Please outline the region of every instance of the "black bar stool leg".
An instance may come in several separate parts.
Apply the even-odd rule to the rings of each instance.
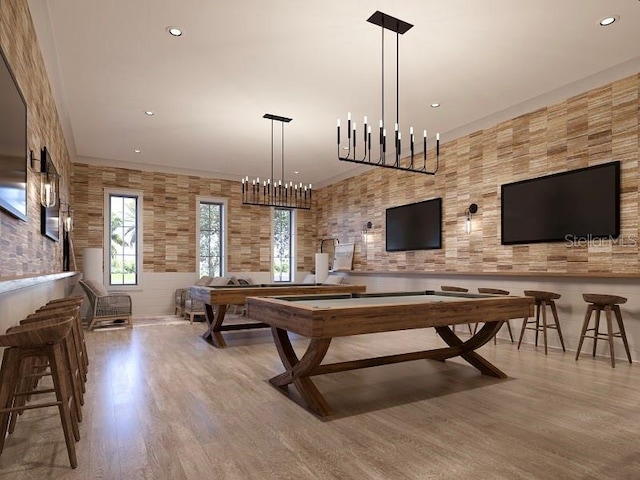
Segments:
[[[615,355],[613,337],[613,332],[611,312],[611,306],[607,305],[605,308],[605,312],[607,325],[607,333],[610,351],[611,362],[612,368],[615,368]]]
[[[554,317],[555,324],[563,351],[564,352],[566,352],[565,346],[561,329],[557,312],[557,308],[555,302],[551,301],[550,305],[551,305],[552,312]]]
[[[584,341],[586,332],[589,324],[590,318],[594,308],[592,304],[589,304],[587,310],[583,323],[581,331],[579,343],[577,349],[575,360],[577,361],[579,357]]]
[[[625,329],[623,323],[620,309],[619,305],[614,305],[614,310],[619,328],[619,330],[626,352],[629,363],[631,364],[632,362],[629,345],[627,339]]]
[[[598,306],[596,306],[596,314],[594,330],[593,355],[592,353],[593,358],[594,357],[596,356],[597,341],[599,340],[599,324],[600,320],[601,308]]]

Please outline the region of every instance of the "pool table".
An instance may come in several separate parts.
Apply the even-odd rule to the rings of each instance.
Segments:
[[[478,369],[482,374],[506,379],[506,374],[474,351],[487,343],[498,331],[505,320],[532,316],[534,301],[531,297],[499,296],[451,292],[423,291],[375,294],[356,294],[259,298],[248,298],[248,316],[270,325],[274,341],[285,371],[269,380],[271,384],[288,394],[288,385],[293,384],[309,410],[322,417],[332,414],[331,408],[312,381],[311,376],[421,359],[443,360],[459,356]],[[428,327],[433,327],[447,346],[443,348],[327,364],[321,364],[333,338],[338,337]],[[484,326],[466,340],[459,339],[450,325],[484,322]],[[298,358],[290,342],[289,332],[310,338],[309,346],[302,357]]]
[[[339,284],[297,284],[283,283],[279,284],[231,285],[216,287],[190,286],[190,297],[205,304],[205,318],[207,325],[207,331],[203,334],[203,338],[215,346],[221,348],[227,347],[221,331],[239,330],[270,327],[269,325],[260,321],[247,323],[223,324],[228,306],[233,305],[244,305],[248,297],[295,295],[332,294],[366,292],[366,287],[361,285]]]

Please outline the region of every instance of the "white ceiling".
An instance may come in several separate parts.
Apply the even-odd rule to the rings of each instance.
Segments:
[[[440,133],[443,142],[610,81],[640,71],[640,0],[458,0],[436,1],[414,0],[320,0],[252,0],[216,1],[194,0],[30,0],[29,3],[72,159],[76,161],[240,179],[243,175],[267,177],[270,171],[271,123],[262,117],[266,112],[294,118],[285,128],[285,179],[320,186],[362,171],[362,167],[336,160],[336,117],[345,121],[348,110],[360,125],[365,114],[375,126],[381,114],[381,29],[365,21],[376,9],[416,25],[400,38],[400,123],[406,139],[410,126]],[[395,123],[395,34],[388,32],[386,36],[386,124]],[[598,26],[600,18],[617,14],[621,19],[608,28]],[[164,31],[169,25],[182,27],[185,34],[177,39]],[[428,107],[435,100],[443,105],[438,110]],[[277,161],[280,146],[278,133],[275,144]],[[152,118],[144,115],[145,109],[157,112]]]

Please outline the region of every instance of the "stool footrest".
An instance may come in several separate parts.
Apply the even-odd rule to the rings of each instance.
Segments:
[[[608,333],[603,333],[599,332],[596,336],[596,334],[592,335],[586,335],[588,334],[583,335],[584,338],[599,339],[608,339],[609,337]],[[616,332],[611,334],[612,337],[621,338],[622,338],[622,336],[621,332]],[[593,331],[593,329],[589,329],[591,330],[586,330],[589,331]]]
[[[27,410],[31,409],[47,407],[56,406],[60,405],[63,402],[58,401],[54,402],[51,402],[29,405],[0,409],[0,413],[19,411]]]
[[[35,394],[54,393],[56,389],[50,388],[52,389],[31,390],[33,391],[18,392],[13,395],[15,396],[29,396]]]
[[[542,331],[544,330],[544,326],[542,325],[541,324],[539,328],[533,327],[526,327],[524,328],[525,330]],[[557,325],[553,324],[551,324],[546,326],[547,329],[557,329]]]

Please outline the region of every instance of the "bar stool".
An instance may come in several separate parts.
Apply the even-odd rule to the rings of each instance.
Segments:
[[[593,338],[593,354],[594,358],[596,354],[597,341],[600,339],[608,339],[610,351],[611,363],[612,368],[615,368],[615,360],[613,338],[616,337],[622,338],[629,363],[632,363],[630,351],[622,319],[621,311],[619,305],[627,302],[626,298],[614,295],[594,294],[583,294],[583,300],[589,304],[587,310],[582,328],[576,355],[576,361],[578,360],[583,343],[585,338]],[[599,328],[600,314],[604,309],[607,325],[607,333],[600,333]],[[616,320],[620,331],[614,333],[612,327],[612,319],[611,314],[612,310],[615,314]],[[588,328],[590,321],[591,315],[594,310],[596,311],[594,328]],[[593,332],[593,335],[586,335],[589,331]]]
[[[535,320],[528,321],[528,317],[524,317],[517,349],[519,349],[526,329],[532,330],[536,330],[535,345],[538,346],[538,341],[539,331],[543,332],[545,351],[545,356],[547,353],[547,329],[556,329],[558,333],[559,338],[563,351],[566,351],[560,326],[555,301],[561,297],[561,295],[553,292],[525,290],[523,295],[533,297],[535,301],[536,316]],[[546,307],[550,306],[554,320],[554,324],[547,324]],[[535,323],[535,327],[527,327],[531,323]],[[542,312],[542,325],[540,325],[540,318]]]
[[[4,350],[2,365],[0,369],[0,454],[4,446],[10,414],[27,409],[40,408],[58,406],[70,464],[75,469],[77,465],[74,437],[78,438],[76,417],[71,413],[69,404],[73,397],[69,390],[70,380],[64,357],[62,342],[70,333],[74,318],[70,317],[65,319],[51,320],[14,327],[10,333],[0,336],[0,346],[9,347]],[[20,377],[24,361],[34,357],[47,359],[51,370],[54,388],[23,392],[18,389]],[[15,407],[12,406],[16,398],[22,395],[56,392],[56,402],[46,402]]]
[[[36,324],[49,320],[72,317],[74,320],[69,335],[62,341],[64,357],[70,374],[70,385],[74,398],[74,409],[78,423],[82,421],[82,414],[81,407],[84,403],[86,373],[83,378],[83,368],[78,335],[76,318],[79,314],[79,306],[70,306],[65,308],[53,309],[41,309],[36,313],[29,315],[26,319],[21,321],[20,325]],[[27,366],[28,371],[22,382],[21,391],[31,390],[35,389],[40,378],[48,366],[46,362]],[[11,418],[9,433],[13,433],[16,415]],[[10,328],[6,333],[10,333],[14,330]],[[27,398],[22,397],[22,405]]]
[[[44,306],[39,308],[35,313],[28,316],[27,319],[38,316],[53,315],[57,313],[61,313],[66,309],[75,309],[74,319],[75,321],[72,330],[73,337],[76,348],[76,353],[78,358],[78,362],[83,381],[82,387],[84,393],[84,382],[86,384],[88,367],[89,363],[81,317],[80,316],[80,308],[82,304],[82,298],[76,297],[71,297],[65,301],[50,302]]]
[[[41,307],[38,311],[49,309],[61,308],[69,305],[81,307],[84,301],[84,295],[80,295],[78,296],[73,296],[50,300],[45,306]],[[85,373],[88,370],[89,362],[81,316],[79,312],[76,318],[77,328],[79,334],[81,351],[80,351],[85,369]]]
[[[481,287],[477,289],[479,293],[484,294],[501,295],[506,296],[510,295],[510,292],[505,290],[492,288],[485,288]],[[510,321],[506,319],[505,323],[507,326],[509,335],[512,343],[514,342]],[[497,333],[494,337],[494,344],[498,343],[497,342]],[[477,323],[474,332],[474,334],[477,328]]]
[[[454,286],[441,285],[441,291],[448,292],[453,292],[466,293],[470,291],[466,288]],[[474,333],[473,328],[472,330],[471,324],[468,324],[469,333],[472,334]],[[455,325],[452,326],[452,331],[455,332]],[[476,326],[477,328],[477,323]]]

